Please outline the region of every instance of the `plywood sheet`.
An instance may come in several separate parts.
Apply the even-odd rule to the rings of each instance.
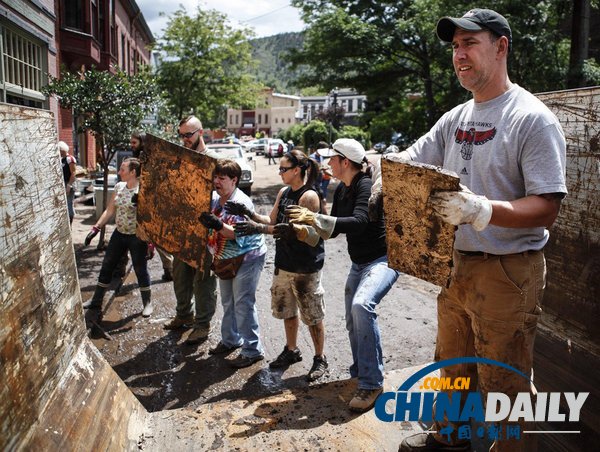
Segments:
[[[212,173],[214,169],[215,159],[151,135],[147,135],[145,143],[145,153],[142,157],[142,174],[137,213],[138,226],[137,234],[162,248],[195,268],[201,268],[207,241],[207,229],[202,226],[198,220],[200,213],[209,210],[212,186]]]
[[[427,202],[431,193],[440,190],[459,190],[459,178],[451,172],[436,167],[415,162],[396,162],[382,158],[382,168],[384,203],[388,249],[388,259],[390,267],[440,286],[446,286],[451,271],[455,226],[446,223],[437,217]]]

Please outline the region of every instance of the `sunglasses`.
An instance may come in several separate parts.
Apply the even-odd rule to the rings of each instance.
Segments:
[[[181,138],[185,138],[189,139],[190,138],[196,133],[201,130],[203,129],[201,128],[199,128],[192,132],[183,133],[178,132],[178,137]]]
[[[279,167],[279,171],[278,169],[279,174],[282,174],[288,171],[289,170],[293,169],[297,166],[293,166],[289,167]]]

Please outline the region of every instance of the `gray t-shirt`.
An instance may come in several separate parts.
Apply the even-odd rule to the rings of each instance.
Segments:
[[[509,91],[490,101],[478,103],[471,100],[447,112],[434,126],[431,130],[407,150],[413,160],[436,165],[455,172],[460,176],[461,183],[477,194],[483,195],[492,200],[512,201],[530,195],[553,193],[566,193],[565,174],[566,144],[562,129],[556,116],[537,98],[521,87],[514,85]],[[496,254],[507,254],[542,249],[548,240],[549,233],[544,227],[528,228],[507,228],[490,225],[479,233],[469,225],[459,225],[456,235],[455,248],[466,251],[480,251]]]

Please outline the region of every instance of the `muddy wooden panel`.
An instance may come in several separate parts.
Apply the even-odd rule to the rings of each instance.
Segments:
[[[544,301],[544,309],[561,319],[569,322],[575,327],[585,332],[597,346],[600,337],[600,234],[600,87],[590,89],[571,90],[538,95],[559,118],[565,134],[567,143],[567,186],[569,193],[562,203],[560,213],[550,232],[550,241],[546,248],[548,278]]]
[[[148,134],[145,142],[146,158],[143,158],[142,177],[137,213],[138,217],[138,235],[146,237],[151,241],[193,267],[201,267],[203,257],[206,252],[207,231],[197,219],[201,213],[209,210],[212,185],[212,174],[214,167],[214,159]]]
[[[120,390],[124,385],[111,370],[101,382],[96,381],[99,359],[81,359],[87,340],[66,204],[66,200],[53,117],[46,111],[0,105],[0,382],[0,450],[93,450],[86,447],[74,447],[71,438],[77,438],[94,443],[94,438],[101,438],[104,445],[123,445],[122,428],[113,424],[114,416],[107,416],[106,412],[123,409],[119,420],[130,418],[132,407],[144,411],[132,394]],[[79,416],[83,411],[95,413],[96,418],[108,421],[90,424],[91,415]],[[119,400],[100,397],[103,392],[119,395]],[[29,443],[34,439],[35,448]]]
[[[382,159],[382,170],[389,267],[441,286],[446,286],[451,270],[455,227],[444,222],[435,215],[427,203],[430,194],[437,190],[457,190],[459,186],[459,178],[449,172],[436,167],[415,162],[400,163]]]

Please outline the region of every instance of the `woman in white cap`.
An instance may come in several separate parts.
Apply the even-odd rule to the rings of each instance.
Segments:
[[[383,390],[383,355],[380,335],[375,308],[400,276],[398,272],[389,268],[387,264],[387,249],[385,237],[385,226],[382,218],[371,222],[368,215],[368,204],[372,183],[371,179],[363,170],[363,165],[368,163],[365,150],[359,142],[353,139],[342,138],[337,140],[330,149],[322,149],[318,152],[324,157],[329,157],[332,175],[341,181],[334,194],[331,215],[318,214],[299,206],[291,206],[285,210],[292,222],[312,225],[324,240],[342,233],[346,234],[349,254],[352,262],[345,288],[346,323],[354,362],[350,367],[350,376],[358,378],[358,389],[349,404],[351,410],[361,412],[370,410]]]

